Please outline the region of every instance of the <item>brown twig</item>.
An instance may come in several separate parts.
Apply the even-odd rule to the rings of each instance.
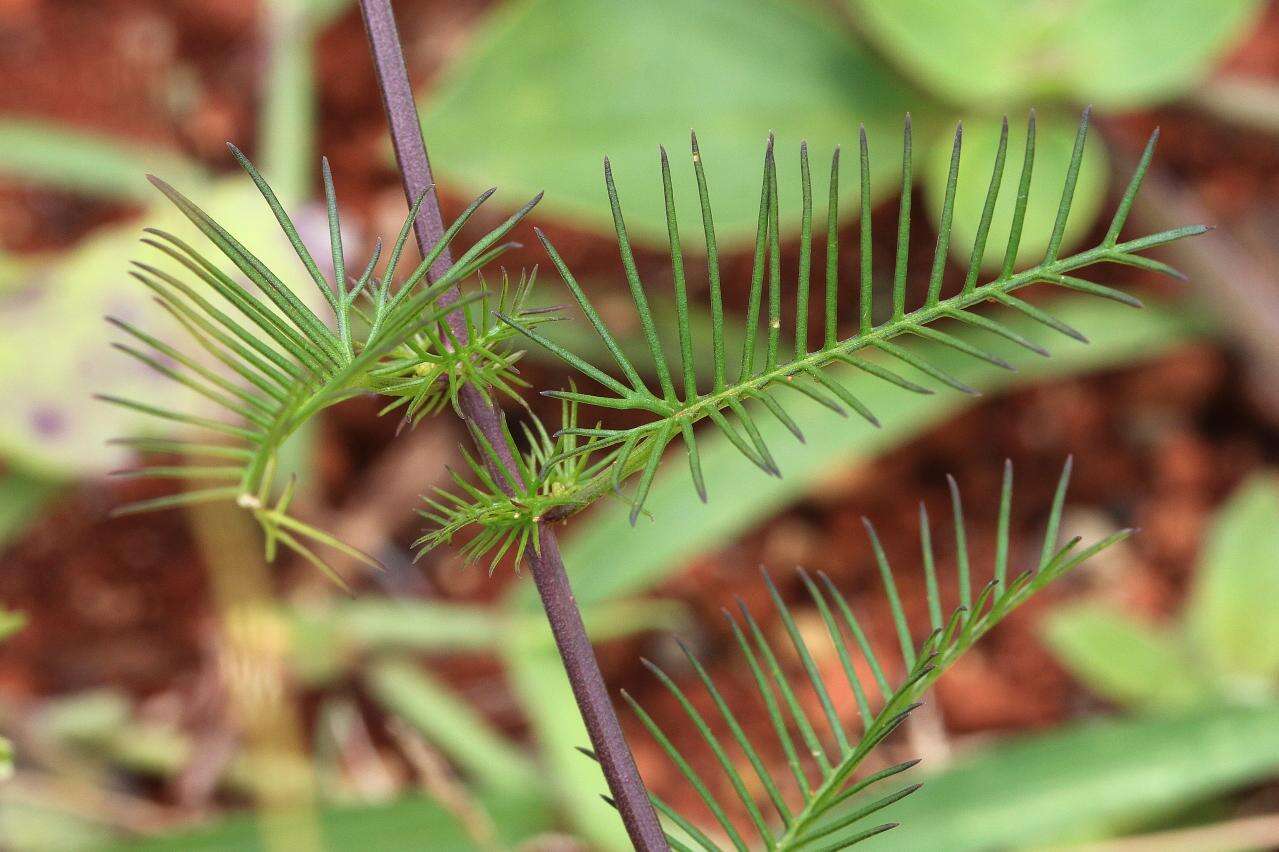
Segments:
[[[526,557],[595,753],[633,845],[640,850],[666,850],[668,846],[622,731],[583,623],[553,533],[544,527],[539,529],[541,548]],[[438,242],[444,231],[443,219],[391,6],[389,0],[361,0],[361,8],[407,199],[411,203],[425,193],[427,198],[414,225],[418,244],[424,255]],[[459,398],[465,416],[486,438],[512,476],[517,469],[503,438],[502,413],[480,390],[467,385]],[[428,275],[433,280],[446,273],[453,262],[449,250],[442,251]],[[451,313],[448,324],[459,341],[467,341],[467,329],[461,311]],[[447,304],[459,298],[456,290],[448,295]]]

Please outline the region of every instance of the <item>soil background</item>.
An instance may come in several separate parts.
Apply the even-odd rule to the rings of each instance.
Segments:
[[[1136,525],[1140,534],[1020,610],[939,683],[934,711],[943,741],[1044,728],[1107,708],[1066,674],[1037,639],[1043,614],[1065,600],[1104,597],[1155,621],[1177,614],[1192,576],[1206,520],[1236,484],[1279,456],[1277,424],[1248,392],[1241,351],[1227,342],[1198,342],[1131,369],[1047,383],[987,401],[822,489],[715,554],[700,558],[653,593],[685,601],[699,617],[689,639],[725,685],[730,702],[753,688],[735,660],[719,610],[741,594],[773,634],[780,629],[752,566],[767,564],[804,619],[814,615],[791,566],[826,571],[860,610],[877,647],[890,648],[894,636],[860,518],[872,518],[895,565],[918,566],[917,501],[924,500],[938,524],[938,559],[943,578],[953,566],[944,475],[953,474],[963,488],[974,565],[990,565],[1003,459],[1016,468],[1013,565],[1033,559],[1061,464],[1069,453],[1076,458],[1067,525],[1093,534]],[[29,616],[29,626],[0,648],[0,692],[19,705],[102,685],[122,689],[141,701],[172,700],[196,706],[207,685],[216,613],[206,567],[184,515],[170,513],[107,521],[109,508],[149,488],[97,481],[74,483],[2,557],[0,602]],[[221,140],[253,138],[259,19],[253,4],[227,0],[102,0],[98,2],[0,1],[0,113],[51,119],[179,149],[222,171],[229,168]],[[1196,111],[1172,108],[1103,122],[1102,131],[1117,149],[1135,158],[1151,127],[1163,126],[1160,166],[1221,223],[1270,216],[1270,199],[1279,198],[1279,148],[1271,136],[1222,124]],[[318,51],[320,149],[331,158],[346,203],[376,232],[403,213],[401,190],[384,154],[384,122],[358,16],[352,9],[325,32]],[[74,244],[95,228],[136,215],[132,208],[12,184],[0,186],[0,241],[7,252],[49,251]],[[337,511],[368,486],[367,473],[395,449],[396,423],[358,400],[327,416],[319,449],[323,511]],[[414,77],[427,84],[459,50],[486,4],[475,0],[403,0],[397,4]],[[674,664],[671,642],[662,636],[643,636],[601,647],[609,686],[630,690],[658,718],[676,719],[679,709],[637,662],[644,654]],[[444,556],[418,562],[410,592],[444,599],[492,600],[507,583],[529,581],[500,568],[490,579]],[[515,736],[525,733],[495,665],[443,661],[435,668]],[[619,283],[613,243],[539,217],[581,278]],[[1279,74],[1279,12],[1272,12],[1227,68],[1273,77]],[[628,715],[639,763],[659,794],[684,805],[691,794]],[[900,579],[908,615],[926,618],[921,579],[904,570]],[[407,553],[418,525],[408,507],[384,521]],[[535,386],[559,387],[568,374],[530,364],[527,377]],[[194,81],[180,104],[156,83],[176,73]],[[282,594],[304,580],[300,567],[285,565],[273,578]],[[676,725],[679,744],[700,755],[696,732]],[[727,258],[726,281],[738,280],[750,258]],[[445,213],[458,211],[466,200],[444,186]],[[931,248],[933,237],[921,223],[915,245]],[[693,685],[691,673],[675,664],[681,684]],[[894,217],[891,202],[875,211],[877,219]],[[658,268],[661,257],[641,255],[640,262]],[[538,259],[529,251],[511,263]]]

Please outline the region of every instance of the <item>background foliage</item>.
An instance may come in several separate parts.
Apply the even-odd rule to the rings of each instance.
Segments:
[[[973,849],[1093,841],[1204,825],[1242,847],[1238,826],[1274,812],[1276,640],[1267,632],[1276,579],[1273,417],[1243,376],[1274,377],[1252,328],[1267,317],[1269,191],[1274,18],[1263,2],[1133,3],[593,2],[535,0],[473,5],[397,2],[448,213],[495,183],[501,191],[463,235],[473,242],[539,190],[549,191],[536,216],[647,381],[655,382],[620,270],[599,159],[608,154],[665,352],[679,351],[657,146],[682,153],[696,126],[714,202],[730,315],[726,348],[739,353],[766,135],[775,132],[782,275],[790,285],[801,223],[799,141],[807,140],[818,187],[815,281],[820,281],[826,157],[842,144],[843,281],[852,281],[858,236],[857,123],[866,125],[876,233],[895,233],[902,114],[911,113],[915,148],[910,298],[922,297],[946,193],[954,124],[964,125],[947,276],[963,280],[1004,115],[1010,119],[1009,157],[991,230],[1007,233],[1027,109],[1037,109],[1037,157],[1019,263],[1035,263],[1051,230],[1081,107],[1096,107],[1063,248],[1096,243],[1152,124],[1166,125],[1146,203],[1133,211],[1142,232],[1201,219],[1221,226],[1198,247],[1158,255],[1194,273],[1191,286],[1160,287],[1130,270],[1107,270],[1102,282],[1136,283],[1147,310],[1071,295],[1038,304],[1090,338],[1089,346],[1059,336],[1046,360],[962,329],[955,336],[1017,363],[1015,374],[924,341],[913,350],[985,396],[914,395],[832,368],[879,417],[880,429],[840,420],[806,397],[787,406],[806,443],[772,420],[757,424],[784,478],[754,472],[722,433],[698,432],[701,465],[714,499],[700,503],[680,451],[658,465],[637,525],[626,501],[606,499],[569,526],[564,555],[611,685],[631,691],[684,748],[695,731],[637,661],[647,655],[692,695],[700,682],[668,637],[678,633],[728,691],[744,684],[716,610],[743,594],[777,648],[791,642],[752,566],[766,560],[800,631],[825,630],[792,566],[831,571],[885,655],[898,641],[857,516],[874,515],[913,623],[927,624],[914,499],[947,521],[946,471],[964,486],[975,560],[994,555],[1001,457],[1018,459],[1014,543],[1048,516],[1054,465],[1075,449],[1079,489],[1066,505],[1062,531],[1094,541],[1132,524],[1143,531],[1017,614],[927,695],[921,712],[885,748],[884,761],[925,756],[900,782],[925,786],[875,815],[904,825],[867,845]],[[317,309],[323,302],[222,144],[227,136],[250,151],[297,219],[299,234],[331,275],[317,157],[333,156],[350,269],[362,270],[375,233],[392,240],[404,214],[355,11],[347,0],[163,4],[112,0],[100,9],[36,0],[0,9],[0,74],[13,77],[0,96],[0,315],[3,319],[0,516],[7,566],[1,574],[0,727],[16,752],[13,777],[0,783],[0,834],[7,849],[400,847],[429,835],[444,848],[505,848],[563,833],[605,849],[626,847],[594,764],[575,750],[587,741],[529,581],[463,569],[447,547],[411,566],[412,507],[466,438],[438,419],[404,430],[360,400],[336,408],[282,450],[280,467],[299,470],[298,516],[375,552],[388,571],[360,579],[353,599],[336,594],[288,559],[263,566],[259,539],[216,512],[108,524],[109,507],[170,492],[101,476],[127,459],[103,439],[134,431],[143,420],[89,400],[93,391],[200,408],[198,398],[109,353],[105,312],[167,336],[166,314],[124,278],[143,224],[185,228],[140,177],[154,171],[208,208]],[[691,160],[672,156],[701,380],[710,376],[704,250]],[[574,307],[539,331],[596,364],[609,358]],[[646,775],[664,796],[686,789],[633,719],[627,723]],[[562,304],[564,294],[529,228],[509,270],[540,263],[539,306]],[[519,374],[539,388],[567,387],[568,373],[530,345]],[[875,286],[891,293],[892,239],[875,240]],[[1015,316],[1008,327],[1041,346],[1053,333]],[[937,535],[940,576],[953,577],[955,552]],[[1037,541],[1012,548],[1015,565],[1035,563]],[[560,411],[527,393],[535,413],[554,424]],[[1002,239],[984,253],[986,275],[998,272]],[[689,796],[698,825],[716,826]],[[690,751],[709,775],[713,755]]]

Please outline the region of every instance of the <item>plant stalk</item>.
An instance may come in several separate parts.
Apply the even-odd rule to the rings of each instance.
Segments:
[[[553,532],[543,524],[539,530],[541,547],[526,556],[564,666],[595,752],[632,844],[639,850],[665,850],[669,848],[630,750],[626,742],[583,623]],[[442,238],[444,223],[390,0],[361,0],[360,4],[405,191],[410,206],[424,192],[428,195],[414,224],[415,236],[424,255]],[[468,384],[459,396],[464,415],[480,430],[514,476],[517,469],[502,434],[502,412],[483,392]],[[428,276],[433,282],[452,266],[451,252],[446,248],[434,263]],[[449,325],[459,341],[467,341],[466,321],[460,310],[448,316]],[[447,305],[460,297],[456,287],[441,300]]]

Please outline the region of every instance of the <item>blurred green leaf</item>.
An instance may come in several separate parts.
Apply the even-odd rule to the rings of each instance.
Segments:
[[[359,850],[363,852],[396,852],[429,844],[429,849],[452,852],[477,848],[455,816],[436,802],[418,797],[408,797],[386,805],[331,807],[321,809],[319,815],[326,848],[333,850]],[[257,823],[251,815],[229,818],[207,827],[157,838],[135,839],[109,848],[111,852],[202,852],[266,852],[287,847],[286,838],[275,838],[272,845],[263,844]],[[479,796],[479,802],[492,818],[503,840],[515,843],[551,828],[550,815],[536,803],[520,796]]]
[[[17,256],[0,249],[0,298],[18,286],[24,279],[29,268],[39,261],[33,256]]]
[[[501,735],[467,703],[416,665],[403,659],[391,658],[372,663],[364,676],[370,693],[384,708],[416,729],[482,788],[507,795],[541,795],[541,781],[537,769],[518,746]]]
[[[132,202],[150,202],[156,195],[145,177],[148,172],[162,174],[173,182],[187,183],[206,180],[200,167],[179,155],[135,142],[122,140],[47,121],[9,118],[0,122],[0,174],[29,184]]]
[[[23,533],[27,526],[58,491],[57,485],[45,479],[29,476],[16,472],[10,472],[0,476],[0,548]],[[3,620],[0,618],[0,638],[4,638]]]
[[[1045,636],[1055,655],[1092,691],[1122,706],[1143,711],[1182,711],[1212,702],[1216,695],[1214,687],[1192,663],[1179,637],[1159,631],[1107,606],[1085,604],[1057,610],[1049,619]]]
[[[24,613],[10,611],[0,608],[0,640],[7,638],[21,629],[26,624],[26,617]]]
[[[1279,672],[1279,619],[1275,618],[1275,605],[1279,598],[1279,485],[1272,474],[1263,474],[1248,481],[1235,492],[1212,523],[1194,587],[1187,605],[1187,630],[1198,651],[1212,667],[1236,675],[1257,678],[1260,691],[1270,691]]]
[[[38,722],[42,732],[52,740],[73,743],[90,743],[100,741],[128,723],[132,711],[129,699],[123,693],[107,688],[102,688],[60,697],[46,704],[41,711]]]
[[[89,849],[98,849],[111,841],[112,833],[109,828],[97,821],[31,797],[18,795],[10,785],[0,786],[0,848],[17,852],[82,852]]]
[[[26,620],[24,615],[0,609],[0,641],[22,628]],[[12,776],[14,770],[12,745],[7,738],[0,736],[0,782],[7,780]]]
[[[460,654],[493,652],[501,637],[500,621],[495,618],[492,608],[458,603],[370,597],[327,601],[322,607],[297,607],[289,613],[291,628],[291,665],[297,675],[313,686],[327,684],[348,674],[351,666],[365,655],[387,652],[446,653]]]
[[[509,679],[530,724],[545,766],[544,786],[554,797],[574,827],[592,847],[609,852],[623,852],[632,848],[616,811],[600,798],[608,791],[599,765],[576,750],[591,744],[561,661],[550,640],[550,632],[543,622],[542,637],[533,635],[508,643],[502,651]]]
[[[870,137],[876,190],[887,190],[896,182],[903,115],[915,110],[917,139],[923,140],[929,104],[854,43],[838,22],[805,5],[771,0],[651,0],[642,4],[615,0],[519,0],[502,6],[474,35],[471,50],[427,97],[425,126],[439,174],[474,191],[496,184],[516,196],[547,190],[543,209],[610,233],[612,222],[600,172],[600,157],[610,156],[632,238],[664,244],[666,233],[657,144],[669,148],[677,190],[687,199],[696,199],[688,129],[697,130],[710,186],[716,200],[715,224],[723,244],[734,245],[754,237],[766,133],[777,132],[782,209],[794,224],[800,218],[798,144],[805,137],[820,164],[840,142],[853,146],[842,184],[850,194],[856,189],[856,123],[864,122]],[[680,221],[686,249],[700,251],[702,224],[695,215]]]
[[[577,530],[562,546],[577,598],[584,607],[652,587],[701,554],[720,546],[811,491],[820,481],[904,443],[975,403],[971,397],[944,390],[930,396],[912,395],[890,385],[848,374],[834,373],[880,415],[882,429],[843,421],[816,403],[798,397],[789,403],[792,416],[804,430],[807,442],[801,445],[777,422],[761,419],[758,425],[782,469],[782,479],[767,477],[745,468],[737,450],[715,434],[698,441],[707,482],[748,482],[749,500],[713,490],[705,506],[687,484],[687,466],[682,458],[669,459],[655,479],[647,507],[652,517],[630,527],[628,505],[604,503],[576,523]],[[917,350],[928,359],[945,366],[960,380],[987,393],[1153,357],[1201,333],[1202,321],[1182,308],[1152,306],[1142,311],[1098,300],[1067,297],[1054,302],[1053,315],[1091,335],[1092,345],[1084,346],[1032,325],[1021,317],[1002,317],[1011,328],[1055,350],[1051,359],[1023,360],[1022,372],[1013,374],[976,360],[957,360],[951,353],[923,345]],[[964,328],[950,332],[998,354],[1008,355],[1007,344]],[[536,607],[535,594],[528,584],[519,584],[511,593],[527,610]]]
[[[329,602],[321,609],[295,609],[292,614],[295,665],[321,679],[336,674],[351,655],[399,652],[450,654],[492,653],[513,637],[542,637],[545,623],[541,612],[507,611],[497,607],[451,602],[367,598]],[[680,623],[685,615],[684,607],[676,602],[648,600],[611,601],[584,614],[589,636],[598,641],[642,631],[669,629]]]
[[[1036,263],[1043,257],[1057,215],[1060,196],[1073,149],[1079,118],[1049,110],[1038,115],[1034,167],[1022,238],[1017,255],[1018,266]],[[966,268],[979,225],[994,165],[1001,129],[999,120],[981,118],[964,122],[961,161],[954,205],[951,245],[954,259]],[[1068,249],[1086,236],[1104,204],[1110,172],[1108,153],[1095,131],[1088,137],[1063,245]],[[986,269],[998,269],[1004,257],[1019,182],[1026,135],[1025,117],[1011,115],[1007,153],[998,197],[983,258]],[[930,210],[940,210],[944,198],[950,164],[952,139],[940,137],[930,150],[923,177]]]
[[[1111,108],[1131,107],[1170,99],[1187,90],[1247,31],[1264,4],[1256,0],[1076,0],[1072,2],[1029,2],[1018,0],[848,0],[862,30],[914,78],[943,97],[957,103],[985,106],[1064,98]]]
[[[307,195],[314,175],[315,160],[316,89],[313,58],[317,33],[353,4],[353,0],[269,0],[265,3],[268,64],[263,74],[258,121],[258,163],[279,196],[287,201],[303,200]]]
[[[137,718],[132,702],[123,692],[103,688],[61,697],[46,705],[37,720],[42,737],[76,754],[78,758],[92,763],[113,765],[130,772],[153,777],[168,778],[176,774],[189,762],[195,746],[186,735],[171,723]]]
[[[324,26],[330,23],[354,4],[354,0],[270,0],[274,4],[287,6],[292,5],[299,6],[305,10],[313,26]]]
[[[630,598],[603,602],[582,613],[587,633],[593,642],[601,642],[643,632],[676,630],[687,621],[691,614],[682,602],[657,599]],[[553,643],[543,614],[517,619],[522,641],[534,642],[538,638]]]
[[[1222,709],[1179,717],[1097,722],[998,745],[925,780],[921,790],[882,812],[886,819],[901,822],[901,827],[867,843],[864,849],[996,850],[1083,839],[1131,826],[1138,820],[1272,776],[1279,768],[1279,706]]]
[[[543,761],[549,766],[557,780],[552,791],[556,800],[577,829],[594,844],[604,850],[628,850],[627,837],[613,809],[602,802],[600,794],[607,792],[599,766],[576,750],[590,741],[544,614],[520,607],[521,595],[509,595],[503,611],[516,627],[501,647],[507,674],[527,717]],[[683,605],[664,600],[615,600],[597,602],[583,609],[583,618],[591,640],[598,642],[643,630],[674,630],[688,617]]]
[[[322,610],[295,610],[296,620],[322,632],[322,641],[344,643],[365,651],[389,650],[452,653],[490,651],[501,639],[500,626],[489,607],[452,602],[423,601],[369,597],[329,602]]]

